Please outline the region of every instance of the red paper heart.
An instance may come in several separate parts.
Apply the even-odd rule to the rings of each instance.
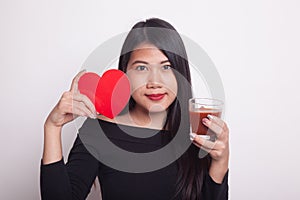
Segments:
[[[95,97],[96,91],[100,77],[98,74],[90,72],[86,72],[88,73],[83,74],[80,78],[78,82],[78,88],[80,92],[81,93],[86,95],[92,102],[95,106]]]
[[[128,78],[124,72],[114,69],[112,69],[105,72],[99,81],[98,84],[95,97],[95,106],[97,111],[102,114],[112,119],[120,113],[124,108],[128,102],[130,95],[130,83]]]
[[[130,95],[130,84],[129,80],[124,72],[114,69],[112,69],[105,72],[102,77],[98,76],[96,73],[88,72],[81,76],[78,82],[78,88],[80,93],[84,94],[92,101],[95,106],[97,112],[103,115],[112,119],[120,113],[124,108],[128,102]]]

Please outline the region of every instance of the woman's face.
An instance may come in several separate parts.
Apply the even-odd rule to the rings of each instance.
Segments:
[[[130,59],[127,66],[127,74],[131,84],[132,96],[136,103],[135,109],[143,109],[149,112],[159,112],[166,111],[167,109],[175,99],[177,94],[177,82],[170,63],[168,59],[158,48],[153,45],[149,44],[140,44],[131,54]]]

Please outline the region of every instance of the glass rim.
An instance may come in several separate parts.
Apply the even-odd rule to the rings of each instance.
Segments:
[[[223,106],[224,104],[224,102],[222,100],[214,98],[200,98],[194,97],[189,99],[189,103],[197,104],[201,105],[212,106]],[[207,100],[212,101],[214,102],[209,104],[204,102],[205,103],[191,102],[194,100]]]

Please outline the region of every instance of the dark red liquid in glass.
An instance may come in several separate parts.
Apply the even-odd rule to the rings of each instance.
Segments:
[[[190,121],[192,129],[192,132],[198,134],[202,135],[206,135],[208,131],[208,128],[202,123],[202,119],[205,118],[207,118],[207,115],[211,115],[219,117],[221,117],[221,111],[217,109],[207,108],[201,108],[196,111],[190,111]]]

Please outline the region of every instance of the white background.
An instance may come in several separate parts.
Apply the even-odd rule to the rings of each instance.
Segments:
[[[43,122],[64,91],[68,90],[72,79],[90,53],[100,44],[113,36],[130,29],[135,22],[151,17],[160,17],[172,23],[178,31],[195,41],[204,49],[216,65],[222,79],[226,96],[226,120],[230,128],[230,145],[231,149],[230,170],[230,200],[267,199],[298,199],[300,194],[299,152],[299,110],[300,96],[299,92],[300,42],[299,12],[300,4],[297,0],[202,1],[146,1],[70,1],[30,0],[26,1],[16,0],[0,0],[0,60],[1,122],[0,154],[1,158],[0,173],[0,199],[40,199],[39,186],[39,167],[42,154],[43,136]],[[64,156],[66,157],[76,134],[76,126],[72,123],[65,126],[63,132]],[[95,191],[88,199],[96,199],[97,191]]]

